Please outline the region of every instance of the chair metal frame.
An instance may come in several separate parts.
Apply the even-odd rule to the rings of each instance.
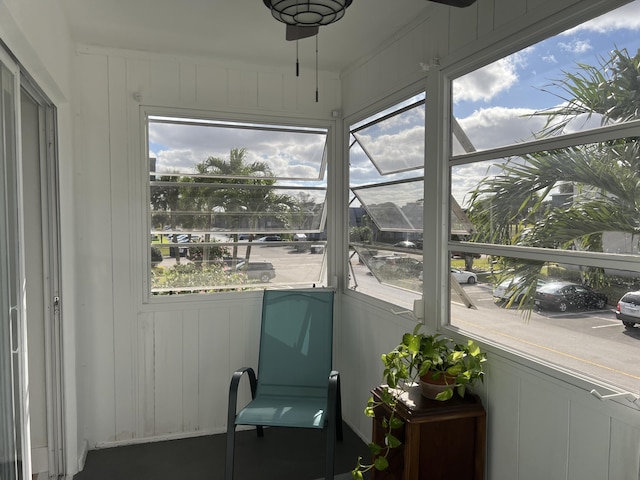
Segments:
[[[251,406],[252,402],[260,396],[260,384],[253,367],[243,367],[233,373],[230,384],[227,423],[227,443],[225,473],[225,480],[233,480],[235,445],[235,431],[238,415]],[[343,440],[341,397],[339,372],[332,369],[327,373],[327,395],[322,425],[313,426],[307,425],[299,428],[314,428],[326,430],[326,445],[325,480],[334,480],[335,440]],[[252,401],[239,412],[237,410],[238,390],[241,380],[245,375],[248,377]],[[268,421],[264,423],[238,423],[245,425],[255,425],[258,437],[264,437],[264,426],[278,426],[297,427],[297,425],[281,424],[275,421]],[[262,348],[264,337],[264,325],[268,304],[267,300],[271,292],[279,292],[272,290],[265,290],[263,300],[261,334],[260,344]],[[314,291],[330,293],[331,307],[333,313],[333,291],[326,289],[308,289],[306,290],[287,290],[286,292],[292,294],[313,295]],[[331,335],[333,326],[333,314],[331,313],[330,323]],[[329,355],[332,356],[332,346],[329,346]],[[258,372],[260,372],[261,357],[259,361]],[[283,295],[282,291],[278,291]]]

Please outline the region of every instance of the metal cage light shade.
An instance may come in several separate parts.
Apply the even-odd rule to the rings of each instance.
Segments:
[[[269,8],[274,18],[288,25],[303,26],[308,27],[328,25],[337,21],[343,17],[347,7],[351,6],[352,0],[263,0],[264,4]]]

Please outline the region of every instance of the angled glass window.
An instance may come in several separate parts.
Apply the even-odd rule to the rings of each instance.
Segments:
[[[351,127],[351,146],[349,154],[351,196],[349,208],[349,288],[396,304],[408,307],[421,295],[423,211],[424,184],[423,180],[424,158],[424,120],[425,98],[424,93],[378,113]]]
[[[422,233],[423,227],[423,196],[424,184],[422,178],[410,180],[352,188],[353,192],[362,205],[364,205],[367,212],[380,231]]]
[[[424,165],[424,123],[425,107],[424,98],[415,103],[403,107],[369,121],[350,131],[354,138],[381,175],[386,175],[411,170],[422,169]]]
[[[149,144],[149,182],[150,266],[149,291],[154,294],[202,293],[251,288],[263,288],[267,285],[325,285],[327,129],[225,122],[188,118],[149,116],[147,121]]]

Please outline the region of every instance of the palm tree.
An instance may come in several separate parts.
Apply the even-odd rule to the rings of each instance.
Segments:
[[[262,227],[261,215],[274,217],[286,230],[291,216],[299,211],[298,202],[291,196],[277,194],[272,187],[277,181],[268,164],[264,162],[247,163],[247,150],[243,148],[235,148],[230,151],[229,160],[211,156],[195,167],[200,176],[193,179],[193,183],[215,183],[218,187],[197,192],[199,211],[206,211],[208,215],[222,217],[218,224],[235,231],[246,229],[254,232]],[[252,236],[250,237],[245,256],[247,265],[250,257]],[[233,258],[237,259],[237,246],[233,246]],[[237,232],[233,238],[237,242]]]
[[[640,233],[640,183],[637,178],[640,171],[640,144],[636,137],[529,154],[506,161],[499,175],[485,178],[472,194],[468,214],[476,228],[475,241],[529,246],[602,251],[602,232],[615,231],[636,234]],[[534,113],[547,118],[546,126],[537,134],[540,138],[563,133],[576,116],[599,117],[602,125],[640,119],[640,51],[633,58],[624,50],[614,50],[609,59],[601,59],[599,66],[581,65],[578,73],[565,73],[565,77],[554,83],[561,93],[557,95],[563,101],[560,107]],[[525,277],[528,286],[534,285],[541,266],[540,262],[525,263],[518,261],[514,275]],[[560,189],[565,192],[573,190],[572,202],[560,208],[554,208],[548,203],[549,194]],[[602,281],[603,272],[600,268],[585,272],[585,281],[595,283]],[[527,306],[531,306],[532,298],[527,298]]]

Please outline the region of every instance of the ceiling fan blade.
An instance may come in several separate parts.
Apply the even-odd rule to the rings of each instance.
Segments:
[[[319,30],[319,26],[302,26],[292,25],[286,24],[286,40],[289,41],[298,40],[316,35]]]
[[[430,1],[456,7],[467,7],[471,5],[477,1],[478,0],[430,0]]]

